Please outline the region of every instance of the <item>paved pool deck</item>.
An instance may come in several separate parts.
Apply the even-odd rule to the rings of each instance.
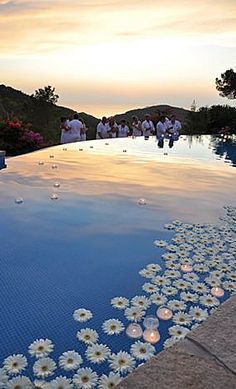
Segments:
[[[207,320],[194,330],[182,341],[155,357],[132,373],[131,375],[122,381],[118,388],[121,389],[222,389],[236,389],[236,294],[235,294],[219,307]]]

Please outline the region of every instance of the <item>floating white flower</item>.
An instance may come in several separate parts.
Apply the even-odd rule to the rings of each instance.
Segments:
[[[222,286],[225,290],[232,291],[232,292],[236,290],[236,282],[232,281],[224,281],[222,284]]]
[[[200,322],[204,320],[208,317],[208,313],[206,309],[202,309],[198,306],[194,307],[191,307],[189,311],[189,313],[195,321]]]
[[[91,319],[93,316],[91,311],[83,308],[79,308],[81,309],[78,309],[74,311],[73,316],[74,320],[78,321],[79,322],[85,322]]]
[[[121,381],[121,378],[119,374],[112,372],[111,371],[107,377],[104,373],[101,377],[100,376],[98,387],[98,389],[111,389],[118,385]]]
[[[155,351],[155,347],[149,343],[144,343],[140,341],[136,341],[131,347],[130,351],[133,356],[137,359],[140,360],[145,360],[145,361],[149,359],[154,355]]]
[[[134,306],[140,307],[142,309],[147,309],[151,304],[150,300],[145,296],[135,296],[133,299],[132,297],[131,304]]]
[[[174,287],[170,286],[166,286],[161,289],[161,293],[163,293],[165,295],[169,296],[173,296],[177,294],[178,293],[178,289]]]
[[[142,319],[145,315],[145,311],[144,311],[139,307],[132,307],[130,308],[126,308],[124,313],[126,317],[129,321],[133,321],[137,322],[142,320]]]
[[[49,385],[48,382],[40,380],[34,380],[33,385],[33,389],[49,389],[48,386]]]
[[[192,320],[191,316],[189,314],[181,312],[179,312],[174,315],[172,319],[174,323],[180,325],[189,326],[191,324]]]
[[[35,362],[35,363],[33,366],[33,370],[35,375],[40,378],[45,378],[50,376],[53,375],[54,372],[56,368],[56,363],[51,358],[47,357],[45,358],[41,358]]]
[[[171,347],[179,341],[179,339],[175,337],[174,338],[173,336],[169,338],[164,342],[163,347],[164,345],[164,349],[167,349]]]
[[[156,276],[153,280],[153,282],[157,285],[161,287],[165,286],[169,286],[171,283],[170,279],[169,279],[164,276]]]
[[[173,311],[181,311],[185,310],[187,306],[183,301],[177,300],[171,300],[167,303],[167,307]]]
[[[98,363],[98,364],[102,363],[108,358],[110,354],[110,350],[108,346],[101,344],[93,344],[87,348],[86,353],[85,353],[88,360],[93,363]]]
[[[73,378],[73,382],[76,388],[81,389],[91,389],[95,387],[97,383],[98,377],[97,373],[95,372],[90,368],[82,368],[77,371]]]
[[[0,368],[0,389],[3,389],[7,387],[8,377],[5,370],[6,369]]]
[[[179,258],[178,257],[176,254],[172,253],[167,253],[162,255],[162,259],[168,262],[169,261],[175,261]]]
[[[161,294],[157,293],[156,293],[154,294],[150,297],[150,298],[152,302],[153,303],[159,306],[160,305],[165,305],[165,304],[167,301],[167,297]]]
[[[164,228],[170,230],[174,230],[176,226],[172,224],[166,224],[165,223]]]
[[[59,366],[66,371],[74,370],[79,368],[79,367],[83,361],[81,356],[80,355],[80,354],[73,350],[71,351],[64,352],[60,357],[59,360]]]
[[[14,378],[9,381],[8,382],[6,387],[4,388],[11,389],[32,389],[32,384],[29,378],[28,378],[24,376],[19,376]]]
[[[172,261],[168,261],[166,264],[166,268],[171,270],[175,270],[179,269],[181,265],[179,264],[181,263],[176,263]]]
[[[166,270],[163,275],[166,277],[173,279],[179,278],[181,277],[181,273],[179,271],[175,270]]]
[[[51,381],[49,385],[50,389],[73,389],[73,387],[74,387],[72,382],[71,379],[65,378],[67,377],[60,376],[55,379]]]
[[[171,252],[173,252],[174,253],[178,251],[178,246],[176,245],[170,245],[172,244],[168,245],[164,248],[168,251]]]
[[[120,320],[116,319],[110,319],[103,322],[102,328],[105,333],[109,335],[116,335],[121,333],[125,329],[123,324]]]
[[[35,357],[38,358],[45,357],[49,355],[53,350],[54,346],[51,340],[47,339],[37,339],[31,344],[30,345],[28,349],[30,355]]]
[[[162,240],[156,240],[152,243],[157,247],[164,248],[168,243],[166,241]]]
[[[206,277],[204,281],[205,281],[205,283],[213,287],[218,286],[219,286],[220,282],[220,280],[219,279],[215,277],[209,276],[210,277]]]
[[[197,274],[193,273],[190,272],[190,273],[183,274],[183,279],[184,279],[190,282],[195,282],[199,280],[199,276]]]
[[[236,272],[232,271],[230,271],[227,275],[227,279],[234,281],[236,281]]]
[[[121,309],[121,310],[127,308],[129,304],[129,300],[127,298],[121,297],[116,297],[111,300],[111,304],[114,308]]]
[[[215,297],[209,294],[207,295],[205,295],[201,296],[199,300],[201,304],[207,307],[211,307],[218,306],[220,304],[219,300]]]
[[[195,292],[199,294],[205,294],[209,292],[209,288],[203,283],[198,282],[197,284],[197,282],[192,284],[191,289]]]
[[[152,263],[153,264],[148,264],[147,267],[147,269],[152,271],[155,272],[161,271],[162,269],[160,265]]]
[[[89,344],[96,343],[99,337],[97,331],[89,328],[84,328],[86,329],[80,329],[82,330],[78,331],[76,337],[77,335],[78,340],[79,340],[85,343],[85,344]]]
[[[178,325],[177,325],[170,327],[169,330],[168,329],[170,335],[176,338],[182,339],[183,338],[187,335],[190,330],[188,328]]]
[[[176,282],[175,280],[173,284],[177,289],[181,290],[185,290],[190,288],[190,283],[188,281],[182,280],[176,280]]]
[[[209,272],[209,267],[203,264],[195,264],[194,266],[194,270],[199,273],[205,273]]]
[[[185,301],[188,302],[197,302],[199,298],[198,294],[196,293],[185,292],[181,292],[180,294],[180,298]]]
[[[155,274],[156,273],[152,270],[147,269],[143,269],[139,271],[139,273],[142,277],[149,278],[153,278]]]
[[[150,293],[154,293],[158,291],[158,287],[155,285],[151,283],[144,283],[142,287],[142,289],[146,292],[152,294]]]
[[[15,375],[21,373],[27,366],[28,365],[26,357],[21,354],[14,354],[4,359],[3,364],[3,366],[7,373],[11,375]]]
[[[123,351],[121,351],[116,354],[113,354],[111,355],[109,360],[110,364],[110,368],[114,371],[122,374],[131,372],[135,366],[135,361],[133,357],[128,353]]]

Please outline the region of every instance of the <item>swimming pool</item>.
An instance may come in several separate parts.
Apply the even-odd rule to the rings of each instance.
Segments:
[[[7,388],[6,379],[10,381],[13,388],[19,385],[18,375],[29,377],[31,381],[40,380],[39,387],[46,387],[44,381],[51,382],[47,388],[59,388],[59,382],[55,377],[64,376],[63,388],[73,388],[71,380],[75,374],[74,382],[78,387],[87,388],[92,387],[107,388],[112,379],[116,382],[153,354],[154,349],[150,346],[140,357],[140,344],[136,344],[136,349],[130,347],[136,342],[127,336],[125,330],[134,318],[134,310],[116,309],[110,302],[115,297],[124,297],[123,306],[138,306],[137,319],[143,328],[143,318],[155,314],[158,307],[164,305],[170,307],[174,315],[173,319],[159,322],[160,341],[155,344],[155,352],[159,352],[182,336],[191,328],[199,323],[235,290],[236,275],[235,268],[235,251],[236,212],[235,208],[236,144],[234,138],[198,137],[183,137],[170,149],[166,141],[164,149],[158,149],[154,137],[145,142],[142,138],[93,141],[54,147],[7,160],[8,167],[0,172],[1,201],[0,205],[1,223],[0,273],[1,283],[0,355],[4,368],[0,375],[0,383]],[[224,288],[224,296],[218,299],[207,300],[214,285]],[[75,354],[75,369],[60,356],[71,349],[80,355]],[[50,339],[36,352],[32,343],[37,339]],[[19,367],[13,370],[12,361],[7,356],[22,354],[17,361]],[[121,350],[126,351],[124,366],[120,365],[116,357]],[[189,264],[193,271],[185,274],[180,268],[181,264]],[[74,312],[82,307],[89,311],[80,316],[81,311]],[[192,308],[200,307],[200,318],[196,313]],[[177,307],[172,300],[181,301],[181,307]],[[99,377],[113,372],[109,379]],[[102,345],[96,354],[95,343]],[[171,328],[182,323],[183,329]],[[81,329],[95,329],[84,334]],[[110,319],[117,319],[120,321],[104,323]],[[26,389],[28,380],[21,379]],[[131,300],[136,296],[145,296],[145,298]],[[43,360],[46,365],[43,370],[40,364]],[[109,335],[112,329],[118,334]],[[77,369],[91,368],[85,371]]]

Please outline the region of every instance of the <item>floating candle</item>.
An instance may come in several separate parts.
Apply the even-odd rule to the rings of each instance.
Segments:
[[[158,309],[156,313],[158,318],[162,320],[170,320],[172,318],[173,314],[171,310],[169,308],[165,307],[162,307],[158,308]]]
[[[140,325],[136,323],[133,323],[129,324],[126,330],[126,334],[131,338],[136,339],[140,339],[142,337],[143,333],[143,331]]]
[[[143,322],[143,324],[146,329],[157,329],[157,328],[159,325],[159,320],[154,316],[149,316],[145,317],[145,318]]]
[[[193,268],[191,265],[187,264],[183,264],[182,266],[181,264],[181,270],[185,273],[192,272]]]
[[[224,290],[222,288],[218,287],[213,287],[211,290],[211,294],[216,297],[223,297],[224,295]]]
[[[146,205],[147,203],[145,199],[143,198],[142,198],[138,200],[138,204],[141,205]]]
[[[151,329],[146,329],[143,333],[143,339],[147,342],[153,344],[157,343],[160,339],[160,334],[157,330]]]

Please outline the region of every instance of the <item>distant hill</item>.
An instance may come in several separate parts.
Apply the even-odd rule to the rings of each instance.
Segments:
[[[30,96],[20,91],[8,86],[0,85],[0,117],[5,118],[11,118],[16,117],[21,120],[32,123],[34,130],[42,134],[46,141],[52,141],[53,145],[59,143],[60,137],[60,117],[64,116],[69,118],[72,117],[75,112],[74,110],[64,107],[44,102],[43,103],[34,99]],[[95,136],[95,129],[99,120],[91,115],[84,113],[79,113],[80,117],[84,120],[89,129],[89,138],[93,139]]]
[[[134,109],[126,112],[122,114],[119,114],[115,116],[117,121],[125,120],[131,123],[132,121],[132,116],[137,116],[140,120],[144,120],[145,114],[150,114],[152,118],[157,120],[158,116],[163,113],[164,114],[168,116],[171,116],[172,114],[176,115],[177,119],[181,121],[183,124],[186,122],[189,111],[185,109],[176,107],[174,107],[167,105],[157,105],[153,106],[149,106],[144,108]]]

